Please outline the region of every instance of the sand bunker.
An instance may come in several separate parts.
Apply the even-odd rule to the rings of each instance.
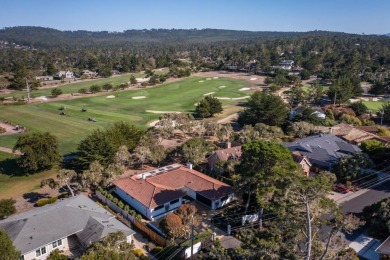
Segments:
[[[198,102],[193,105],[197,106],[199,105],[199,102]]]
[[[208,93],[202,95],[205,96],[206,96],[214,94],[216,92],[210,92]]]
[[[250,78],[251,81],[256,80],[258,79],[256,78]]]
[[[217,87],[221,89],[227,87],[225,86],[218,86],[220,87]]]
[[[149,126],[153,127],[156,126],[157,122],[158,124],[160,120],[156,120],[151,122],[150,121]]]
[[[220,77],[213,77],[213,79],[218,79]]]
[[[150,110],[146,110],[146,112],[157,114],[161,114],[172,113],[180,114],[182,112],[174,111],[166,111]]]
[[[243,88],[239,89],[239,91],[246,91],[251,89],[249,88]]]
[[[245,97],[233,98],[231,99],[233,100],[240,100],[249,98],[251,96],[243,96]]]
[[[132,97],[132,99],[143,99],[147,97],[145,96],[134,96],[136,97]]]
[[[116,98],[115,97],[114,95],[110,95],[105,98],[110,98],[108,99],[112,98]]]
[[[206,80],[212,80],[212,78],[206,78]]]
[[[49,99],[45,96],[41,96],[36,98],[35,99],[43,101],[47,101]]]
[[[229,100],[232,98],[226,97],[216,97],[217,99],[224,100]]]
[[[201,80],[197,82],[202,83],[205,81]]]

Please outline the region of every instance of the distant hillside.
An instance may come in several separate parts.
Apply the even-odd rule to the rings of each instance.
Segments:
[[[100,45],[106,46],[117,45],[122,45],[127,43],[146,42],[164,43],[168,42],[207,42],[226,41],[244,39],[251,39],[256,38],[271,39],[307,35],[305,34],[347,35],[343,33],[326,32],[322,31],[308,32],[260,32],[244,31],[213,29],[204,29],[200,30],[194,29],[162,29],[140,30],[127,30],[123,32],[111,32],[105,31],[95,32],[79,30],[77,31],[62,31],[49,28],[25,26],[11,27],[0,30],[0,40],[7,41],[36,48],[43,47],[51,47],[61,45],[77,45],[81,46]]]

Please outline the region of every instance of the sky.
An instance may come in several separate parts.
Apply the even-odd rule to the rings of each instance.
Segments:
[[[208,28],[259,31],[300,31],[323,30],[363,34],[385,34],[390,33],[390,0],[249,0],[110,0],[68,0],[64,1],[48,0],[0,0],[0,28],[16,26],[40,26],[63,30],[115,31],[120,32],[129,29],[175,28],[177,29]]]

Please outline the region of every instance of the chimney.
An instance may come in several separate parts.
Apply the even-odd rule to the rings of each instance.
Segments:
[[[193,167],[193,165],[192,164],[188,162],[186,165],[186,166],[188,169],[192,169]]]
[[[229,141],[228,140],[225,144],[225,148],[231,148],[231,142]]]

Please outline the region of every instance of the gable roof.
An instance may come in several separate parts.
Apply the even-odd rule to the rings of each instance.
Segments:
[[[236,146],[230,148],[222,149],[215,151],[210,157],[214,155],[214,154],[217,156],[218,160],[226,161],[232,158],[241,158],[242,152],[242,146]]]
[[[90,199],[83,195],[78,196],[66,199],[53,204],[47,205],[0,221],[0,227],[5,230],[17,249],[23,254],[27,253],[40,247],[48,244],[56,240],[64,238],[74,234],[78,236],[86,229],[91,218],[95,218],[101,225],[90,226],[89,232],[94,235],[78,237],[86,244],[97,241],[104,236],[113,230],[112,226],[117,231],[121,231],[128,235],[134,234],[135,232],[120,222],[110,213]]]
[[[293,153],[292,151],[292,156],[294,161],[299,164],[301,164],[303,161],[310,166],[312,166],[312,165],[309,160],[306,156],[302,156],[299,152],[295,151]]]
[[[381,254],[388,255],[390,254],[390,235],[375,251]]]
[[[361,151],[361,149],[355,145],[350,144],[344,141],[340,138],[334,135],[330,134],[324,135],[315,135],[300,139],[294,142],[288,142],[282,143],[291,151],[297,151],[303,156],[307,156],[311,162],[325,166],[335,163],[340,157],[345,156],[356,153]]]
[[[199,172],[180,165],[175,165],[175,167],[171,167],[171,169],[159,174],[151,175],[148,172],[143,174],[149,176],[142,180],[142,174],[129,178],[125,178],[114,181],[113,184],[125,192],[148,208],[153,208],[184,196],[186,194],[184,190],[186,188],[190,189],[203,196],[212,200],[218,199],[233,193],[231,186],[217,180]],[[159,169],[158,169],[152,172],[159,172]]]

